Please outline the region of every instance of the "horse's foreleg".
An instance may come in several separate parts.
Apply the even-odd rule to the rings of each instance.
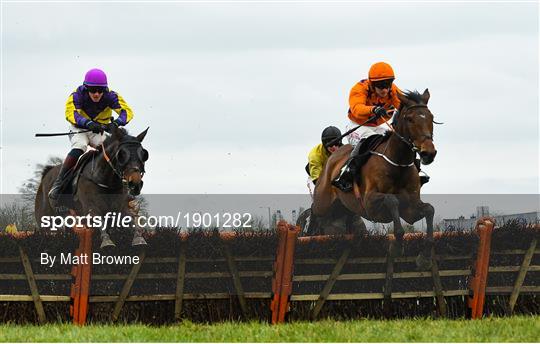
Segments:
[[[366,235],[367,235],[367,229],[365,224],[361,216],[357,214],[352,214],[348,216],[347,215],[346,224],[346,231],[348,234],[352,234],[356,235],[360,237]]]
[[[108,225],[106,216],[97,215],[96,213],[101,213],[98,211],[92,210],[95,208],[92,208],[86,213],[93,217],[94,216],[100,216],[100,217],[103,222],[101,225],[102,227],[97,229],[100,231],[100,235],[101,239],[100,249],[114,248],[116,246],[112,240],[111,240],[109,235],[107,231]]]
[[[132,242],[132,246],[148,245],[143,236],[143,228],[140,227],[139,214],[140,206],[136,200],[132,200],[128,202],[127,206],[124,210],[125,214],[126,213],[130,215],[134,230]]]
[[[422,250],[416,258],[416,264],[419,270],[427,270],[431,268],[432,262],[431,252],[434,244],[433,233],[434,208],[431,204],[418,201],[417,205],[406,208],[402,212],[402,217],[409,223],[413,223],[425,218],[427,227],[427,235],[426,242]]]
[[[399,200],[397,196],[393,194],[373,193],[366,197],[366,209],[368,214],[372,219],[383,218],[387,218],[389,213],[392,222],[393,222],[395,241],[391,246],[391,254],[394,256],[402,254],[403,248],[403,242],[404,230],[401,224],[399,209]]]
[[[392,218],[395,238],[395,242],[391,244],[391,249],[390,253],[394,256],[403,255],[403,244],[404,230],[401,224],[399,210],[399,199],[395,195],[389,194],[385,194],[383,202],[386,207],[390,213]]]
[[[431,255],[434,244],[433,231],[433,225],[434,215],[435,211],[433,206],[428,203],[422,203],[420,206],[420,210],[423,216],[426,220],[427,234],[426,242],[423,249],[418,256],[416,260],[417,267],[420,269],[427,270],[431,268],[432,262],[432,257]]]

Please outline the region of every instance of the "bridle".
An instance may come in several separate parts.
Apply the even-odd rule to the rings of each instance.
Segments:
[[[117,166],[113,165],[111,159],[107,153],[105,147],[103,143],[101,143],[101,150],[103,154],[104,159],[110,167],[114,173],[121,181],[124,187],[128,184],[128,182],[125,177],[124,172],[125,171],[119,172]],[[121,142],[118,147],[117,156],[123,146],[130,145],[136,145],[142,148],[142,146],[140,142],[132,140],[129,141]],[[141,178],[144,176],[145,172],[144,166],[144,162],[140,156],[142,164],[142,169],[138,167],[135,167],[130,170],[141,173]],[[116,162],[118,165],[118,159],[116,156]]]
[[[408,139],[404,137],[395,130],[392,132],[403,142],[415,153],[420,152],[420,148],[416,146],[409,136],[409,138]],[[428,108],[427,105],[423,104],[413,104],[415,105],[406,106],[400,111],[395,115],[398,116],[407,111],[414,108]],[[433,136],[432,134],[428,135],[424,135],[426,134],[420,136],[420,138],[424,138],[424,140],[429,139],[429,140],[433,140]],[[434,121],[434,123],[440,124],[438,123]]]
[[[405,164],[399,164],[393,161],[384,154],[388,147],[389,141],[388,141],[382,153],[374,151],[370,151],[371,154],[376,155],[382,158],[390,164],[397,167],[410,167],[414,165],[415,160],[414,156],[411,163]],[[407,145],[407,146],[414,154],[416,157],[416,153],[420,152],[420,148],[418,148],[410,138],[406,138],[402,135],[397,132],[389,123],[387,123],[392,130],[393,134],[397,136],[401,141]],[[415,104],[408,106],[404,106],[401,111],[400,111],[393,116],[398,116],[403,113],[411,109],[416,108],[429,108],[424,104]],[[433,140],[433,135],[422,135],[423,138]],[[441,124],[434,121],[434,123]]]

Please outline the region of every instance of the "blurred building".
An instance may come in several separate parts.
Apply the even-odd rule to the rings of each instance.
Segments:
[[[471,215],[468,219],[462,216],[456,219],[443,219],[443,230],[456,230],[473,229],[475,226],[478,219],[490,215],[488,206],[478,206],[476,214]],[[539,210],[534,212],[530,212],[513,214],[503,215],[496,215],[492,217],[499,226],[510,221],[518,221],[527,224],[538,224],[540,220],[540,214]]]

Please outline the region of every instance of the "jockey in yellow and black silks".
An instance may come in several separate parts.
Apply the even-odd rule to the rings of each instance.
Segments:
[[[352,191],[353,176],[362,163],[354,164],[354,158],[361,152],[368,149],[378,135],[384,135],[391,127],[385,123],[391,119],[395,109],[399,109],[400,101],[397,95],[402,91],[394,84],[395,76],[394,70],[388,63],[382,62],[377,62],[371,66],[368,75],[368,79],[362,80],[354,85],[351,90],[349,96],[349,104],[348,117],[350,122],[346,129],[349,130],[365,122],[365,124],[348,135],[348,141],[354,148],[349,159],[342,169],[340,174],[332,184],[344,191]],[[430,178],[426,175],[421,175],[421,184],[426,183]],[[419,161],[417,167],[419,170]]]
[[[337,128],[333,126],[329,126],[323,130],[321,137],[321,143],[312,148],[308,155],[308,164],[306,169],[313,183],[315,185],[330,155],[342,145],[341,136],[341,131]]]
[[[133,113],[130,107],[118,93],[109,89],[106,75],[101,69],[91,69],[86,74],[83,84],[70,94],[67,101],[65,114],[66,120],[70,123],[69,128],[74,134],[69,135],[71,146],[71,150],[64,161],[60,172],[49,193],[50,201],[56,201],[65,176],[70,169],[75,166],[78,159],[89,146],[95,148],[102,144],[106,137],[104,131],[112,132],[113,127],[125,126],[133,117]],[[111,116],[113,111],[119,116],[115,120]],[[77,133],[85,129],[91,130],[83,133]]]

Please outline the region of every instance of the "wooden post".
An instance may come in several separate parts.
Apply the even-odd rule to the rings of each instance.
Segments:
[[[537,245],[537,239],[535,238],[531,243],[525,255],[522,263],[517,277],[509,300],[508,309],[508,313],[512,314],[520,292],[523,283],[525,278],[535,250]]]
[[[72,280],[70,291],[70,315],[74,324],[79,324],[79,309],[81,284],[82,268],[81,264],[73,265],[71,270]],[[81,239],[79,237],[79,248],[75,250],[74,254],[77,256],[80,256],[82,251],[81,245],[82,245]]]
[[[383,293],[384,296],[383,301],[383,312],[387,318],[391,316],[392,312],[392,284],[394,265],[394,258],[392,254],[391,255],[392,248],[391,246],[387,254],[386,271],[385,283]],[[391,241],[389,245],[395,245],[395,242]]]
[[[473,295],[469,299],[469,306],[471,309],[471,318],[478,319],[483,316],[483,308],[485,300],[485,289],[487,285],[487,279],[489,267],[491,240],[491,235],[493,230],[494,224],[493,220],[489,218],[483,218],[478,221],[477,228],[476,226],[480,241],[478,246],[477,259],[475,265],[475,275],[471,281],[471,285],[470,287]]]
[[[248,314],[247,304],[245,298],[245,296],[241,281],[237,267],[233,256],[231,252],[229,247],[226,242],[222,243],[223,252],[225,256],[228,266],[238,298],[241,310],[244,318],[247,318]]]
[[[435,250],[433,246],[431,251],[432,261],[432,275],[434,286],[434,290],[437,300],[439,316],[446,317],[447,313],[447,309],[443,293],[443,289],[440,277],[438,265],[437,261],[435,258]]]
[[[92,260],[92,230],[85,227],[80,235],[82,242],[84,258],[85,256],[88,260],[80,265],[80,273],[81,281],[80,285],[79,306],[79,312],[78,319],[79,325],[84,325],[86,322],[88,311],[91,278]]]
[[[142,265],[146,255],[146,251],[144,249],[139,256],[139,262],[133,266],[125,282],[122,290],[113,310],[112,319],[115,323],[118,319],[124,304],[128,296],[132,286],[135,280]]]
[[[286,313],[289,311],[289,304],[290,296],[292,293],[292,280],[294,268],[294,256],[296,241],[301,227],[287,224],[287,238],[284,256],[283,273],[281,285],[281,295],[279,305],[278,322],[284,322]]]
[[[342,270],[350,254],[352,248],[349,245],[345,250],[341,256],[336,264],[323,289],[313,310],[311,315],[311,319],[315,320],[320,312],[325,302]]]
[[[187,244],[183,241],[180,247],[180,254],[178,260],[178,272],[176,284],[175,303],[175,320],[180,322],[181,318],[181,314],[183,301],[184,287],[185,280],[186,262]]]
[[[274,264],[274,277],[272,285],[273,293],[273,298],[270,307],[272,311],[272,324],[281,323],[285,321],[285,316],[289,309],[289,301],[292,290],[292,278],[294,266],[294,252],[296,241],[301,228],[290,225],[284,221],[280,221],[277,225],[279,240],[276,255],[276,260]]]
[[[38,319],[39,324],[44,324],[46,321],[46,317],[41,299],[39,293],[33,272],[30,261],[28,257],[23,248],[19,246],[19,250],[21,261],[23,265],[26,276],[32,296]]]
[[[92,235],[93,231],[82,224],[73,228],[79,239],[79,246],[74,253],[77,258],[78,264],[73,265],[71,274],[74,280],[71,285],[70,296],[71,301],[70,312],[74,324],[79,325],[84,325],[87,318],[90,289],[90,284],[92,265]],[[76,216],[76,214],[73,210],[69,210],[71,216]]]
[[[279,222],[277,226],[278,240],[275,259],[273,266],[272,293],[272,300],[270,305],[271,313],[271,323],[274,324],[278,323],[279,313],[279,306],[281,295],[283,274],[284,260],[286,247],[287,237],[287,226],[283,222]]]

